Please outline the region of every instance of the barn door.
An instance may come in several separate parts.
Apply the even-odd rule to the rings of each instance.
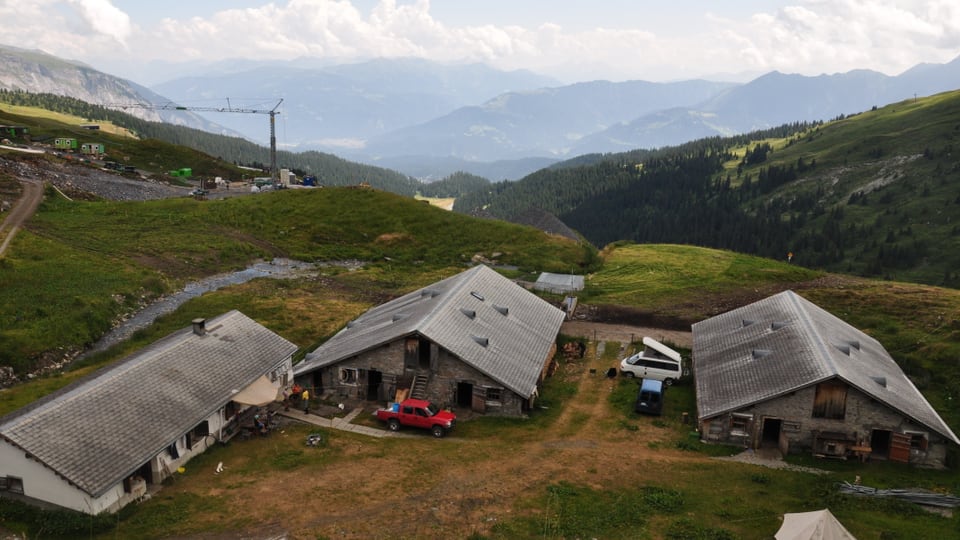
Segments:
[[[891,442],[889,456],[889,460],[906,463],[909,462],[911,445],[911,439],[910,435],[899,433],[891,433]]]
[[[473,390],[472,403],[472,407],[471,407],[473,411],[482,413],[485,412],[486,398],[486,389],[481,387],[474,386]]]

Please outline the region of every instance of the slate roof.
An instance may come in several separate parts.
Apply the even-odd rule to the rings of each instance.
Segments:
[[[100,496],[228,402],[232,396],[293,354],[298,347],[235,310],[206,321],[206,335],[194,334],[192,327],[181,330],[124,359],[0,419],[0,436],[90,495]]]
[[[696,384],[698,413],[702,420],[774,398],[829,379],[837,378],[956,443],[960,441],[906,376],[879,342],[792,291],[786,291],[765,299],[694,324],[692,357]]]
[[[311,353],[294,370],[296,376],[327,366],[404,337],[418,334],[438,345],[519,395],[526,397],[533,395],[545,361],[555,340],[565,316],[564,312],[514,283],[488,267],[479,265],[461,273],[400,297],[370,310],[355,320]]]

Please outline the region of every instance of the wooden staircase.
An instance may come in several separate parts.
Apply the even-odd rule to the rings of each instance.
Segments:
[[[410,397],[418,399],[426,399],[427,392],[427,388],[429,381],[429,375],[425,373],[417,373],[414,377],[411,387]]]

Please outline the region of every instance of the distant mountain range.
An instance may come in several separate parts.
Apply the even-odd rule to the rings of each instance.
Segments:
[[[536,156],[557,159],[572,157],[578,144],[584,137],[600,132],[622,121],[680,106],[688,106],[705,101],[731,87],[731,83],[717,83],[705,81],[690,81],[666,84],[637,81],[618,83],[596,81],[559,87],[505,93],[478,106],[462,107],[448,114],[422,124],[403,128],[372,139],[364,150],[375,157],[403,155],[452,156],[474,161],[491,161]]]
[[[640,148],[660,148],[712,136],[727,136],[799,121],[826,120],[907,99],[960,88],[960,58],[947,64],[919,66],[895,77],[864,70],[813,77],[772,72],[745,84],[688,81],[673,83],[654,83],[635,81],[616,83],[601,81],[533,91],[504,94],[479,106],[461,108],[445,116],[372,139],[365,148],[369,155],[385,158],[393,156],[452,156],[475,161],[490,161],[531,155],[562,159],[589,153],[620,152]]]
[[[129,81],[103,73],[82,63],[58,58],[41,52],[0,45],[0,88],[68,96],[95,104],[162,104],[171,101],[145,87]],[[239,136],[239,132],[232,132],[192,112],[140,109],[128,109],[129,114],[151,121],[160,121],[227,135]]]
[[[797,122],[737,136],[702,139],[663,149],[585,156],[529,175],[518,181],[498,183],[457,196],[454,211],[530,224],[529,215],[553,215],[599,249],[615,242],[700,245],[783,260],[792,252],[800,265],[837,272],[954,287],[960,287],[960,253],[951,248],[960,234],[960,181],[955,148],[960,139],[960,90],[898,102],[828,122]]]
[[[527,90],[557,84],[555,80],[525,71],[502,72],[480,64],[447,66],[416,59],[381,60],[355,64],[306,68],[290,63],[261,66],[249,70],[180,78],[152,87],[156,92],[170,97],[183,105],[220,100],[223,105],[227,97],[276,101],[277,96],[284,99],[283,113],[278,119],[278,132],[291,150],[319,150],[335,152],[357,148],[369,139],[412,125],[424,123],[462,107],[480,102],[513,89]],[[243,133],[255,141],[267,143],[267,133],[263,128],[262,119],[239,116],[218,117],[216,121]]]
[[[911,98],[960,88],[960,58],[946,64],[921,64],[895,77],[864,70],[812,77],[771,72],[744,84],[698,80],[665,83],[592,81],[569,85],[526,71],[504,72],[479,64],[453,66],[415,59],[380,59],[361,63],[329,66],[306,60],[265,64],[237,60],[219,64],[203,75],[193,74],[158,84],[150,90],[129,81],[103,74],[86,65],[12,47],[0,47],[0,87],[64,94],[96,103],[150,102],[198,106],[230,106],[270,108],[283,98],[276,128],[279,147],[293,151],[318,150],[396,170],[421,179],[437,179],[459,170],[496,180],[517,179],[550,164],[584,154],[670,146],[705,137],[733,135],[799,121],[826,120]],[[265,146],[269,141],[267,123],[261,115],[134,110],[130,113],[219,133],[238,133]]]

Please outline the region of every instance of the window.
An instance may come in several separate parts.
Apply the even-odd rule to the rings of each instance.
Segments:
[[[715,440],[723,430],[723,422],[719,419],[715,419],[710,422],[708,430],[708,438]]]
[[[224,418],[229,419],[233,418],[238,412],[237,404],[231,400],[225,405],[224,410]]]
[[[198,438],[206,436],[210,433],[208,420],[204,420],[197,425],[193,430],[193,435]]]
[[[7,476],[5,477],[0,477],[0,491],[8,491],[12,493],[20,494],[24,493],[22,478],[11,476]]]
[[[679,368],[677,363],[666,361],[668,362],[646,359],[641,363],[646,367],[654,369],[658,369],[672,372],[679,371]]]
[[[490,401],[501,401],[502,397],[502,388],[486,388],[486,399]]]
[[[801,422],[789,421],[784,420],[781,424],[781,431],[786,432],[801,432]]]
[[[280,379],[282,387],[287,385],[288,371],[285,366],[281,365],[271,371],[270,376],[271,382],[276,382]]]
[[[815,395],[815,399],[812,412],[812,416],[815,418],[836,419],[841,420],[845,418],[845,408],[847,393],[847,386],[843,383],[835,381],[828,381],[817,384]]]
[[[340,368],[339,375],[340,383],[348,385],[356,385],[358,382],[358,370],[354,368]]]
[[[911,449],[924,451],[927,450],[928,444],[928,439],[926,433],[918,432],[905,432],[905,434],[910,436],[910,443]]]
[[[747,436],[749,425],[753,418],[750,414],[735,413],[731,415],[730,432],[732,436]]]
[[[195,444],[203,440],[209,433],[209,426],[208,421],[205,420],[200,423],[190,432],[186,435],[186,449],[192,449]]]

